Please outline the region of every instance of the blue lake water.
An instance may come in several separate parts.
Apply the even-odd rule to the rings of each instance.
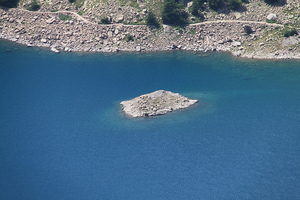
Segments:
[[[181,52],[90,54],[76,53],[65,53],[55,54],[46,49],[24,47],[0,40],[0,199],[68,199],[72,200],[95,199],[290,199],[300,199],[300,61],[259,61],[234,58],[225,53],[201,53]],[[120,102],[159,89],[169,90],[200,101],[198,104],[185,110],[176,111],[166,115],[148,118],[130,118],[124,115],[119,106]]]

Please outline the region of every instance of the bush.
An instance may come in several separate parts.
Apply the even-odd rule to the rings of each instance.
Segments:
[[[40,9],[40,5],[38,4],[37,0],[32,0],[31,4],[30,5],[27,9],[31,11],[38,11]]]
[[[76,3],[74,5],[78,8],[79,8],[83,6],[85,0],[69,0],[70,3]]]
[[[249,35],[250,34],[254,31],[252,29],[249,25],[245,25],[244,28],[245,33]]]
[[[288,29],[284,29],[283,32],[284,37],[290,37],[288,36],[298,35],[297,30],[295,28],[291,28],[291,30],[289,27]]]
[[[68,15],[60,14],[59,17],[60,20],[64,21],[68,20],[72,20],[72,17]]]
[[[198,17],[199,15],[199,11],[201,8],[204,2],[204,0],[195,0],[191,1],[193,2],[191,7],[189,9],[191,10],[188,10],[192,13],[191,14]]]
[[[264,3],[270,4],[277,3],[279,1],[277,0],[263,0],[266,2]]]
[[[272,19],[270,20],[266,19],[266,22],[269,23],[277,23],[277,20]]]
[[[129,33],[125,38],[126,43],[127,42],[132,41],[134,41],[134,39]]]
[[[103,18],[101,18],[101,24],[110,24],[109,18],[107,17]]]
[[[222,3],[222,1],[220,0],[208,0],[208,3],[211,9],[216,10],[221,7]]]
[[[235,10],[239,8],[241,6],[242,2],[241,0],[228,0],[228,7],[233,10]]]
[[[17,7],[19,0],[0,0],[0,6],[7,7],[8,8]]]
[[[183,9],[183,5],[177,2],[177,0],[165,0],[163,6],[162,16],[162,20],[164,24],[175,25],[181,25],[187,23],[187,19],[188,15]]]
[[[146,23],[148,26],[152,26],[159,27],[159,24],[155,16],[152,11],[149,11],[147,16],[146,19]]]

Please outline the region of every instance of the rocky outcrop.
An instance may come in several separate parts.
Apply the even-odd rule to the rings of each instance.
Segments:
[[[158,115],[162,115],[172,111],[175,110],[186,108],[198,102],[198,100],[192,100],[185,97],[177,93],[173,93],[169,91],[161,90],[160,90],[147,94],[142,95],[131,100],[126,101],[122,101],[121,103],[123,111],[128,115],[134,117],[146,117]]]

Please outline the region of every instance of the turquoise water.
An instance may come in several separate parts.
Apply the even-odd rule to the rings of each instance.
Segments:
[[[1,41],[0,50],[0,199],[175,199],[300,199],[300,61],[258,61],[232,58],[229,54],[221,53],[164,52],[156,53],[124,53],[102,54],[63,53],[55,54],[45,49],[24,47]],[[193,99],[200,99],[198,104],[185,110],[176,111],[163,116],[133,119],[126,116],[120,110],[119,102],[160,89],[179,93]]]

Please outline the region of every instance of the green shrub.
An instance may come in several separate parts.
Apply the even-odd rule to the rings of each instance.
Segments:
[[[148,26],[152,26],[159,27],[159,24],[156,17],[155,16],[152,11],[149,11],[147,16],[146,19],[146,23]]]
[[[40,6],[38,2],[36,1],[38,0],[32,0],[32,1],[29,7],[27,7],[28,10],[33,11],[38,11],[40,8]]]
[[[271,4],[276,3],[279,1],[277,0],[264,0],[267,4]]]
[[[276,23],[278,21],[273,19],[271,20],[270,20],[266,19],[266,22],[269,23]]]
[[[199,15],[199,11],[201,8],[204,2],[204,0],[193,0],[192,3],[193,1],[191,8],[190,6],[189,10],[191,13],[193,15],[198,17]]]
[[[85,0],[69,0],[70,3],[74,3],[74,5],[78,8],[82,7],[84,3]]]
[[[211,9],[216,10],[220,8],[222,4],[222,0],[207,0],[209,5]]]
[[[110,21],[108,17],[104,17],[106,18],[101,18],[101,24],[110,24]]]
[[[228,7],[233,10],[235,10],[239,8],[241,6],[242,2],[241,0],[228,0]]]
[[[177,25],[181,25],[187,23],[187,19],[188,15],[185,11],[184,12],[183,5],[179,3],[178,2],[177,0],[165,0],[163,5],[162,16],[162,20],[164,24]]]
[[[0,6],[6,7],[9,8],[17,7],[19,0],[0,0]]]
[[[126,43],[127,42],[132,41],[134,41],[134,39],[129,33],[125,38]]]
[[[72,17],[68,15],[60,14],[59,17],[60,20],[64,21],[68,20],[72,20]]]
[[[254,31],[252,29],[251,26],[247,25],[246,25],[244,27],[244,32],[249,35],[250,34]]]
[[[298,35],[297,30],[294,28],[287,28],[283,30],[283,33],[284,37],[290,37],[288,36]]]

